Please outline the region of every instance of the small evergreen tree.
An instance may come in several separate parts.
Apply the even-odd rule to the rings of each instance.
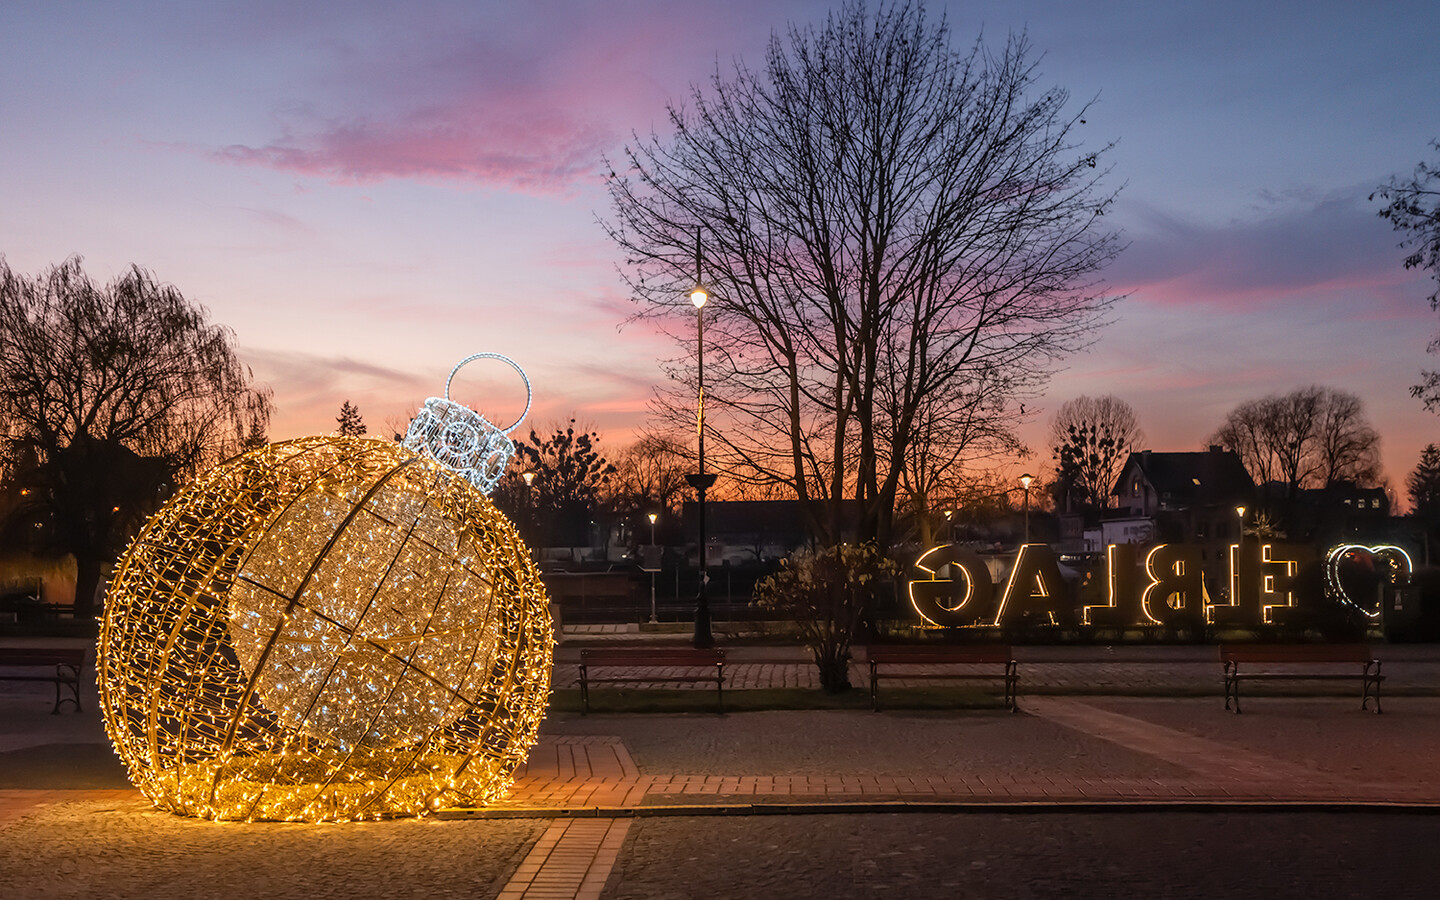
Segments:
[[[1440,522],[1440,449],[1433,443],[1426,446],[1416,467],[1407,478],[1407,491],[1412,507],[1412,515],[1429,523]]]
[[[340,415],[337,419],[338,427],[337,431],[341,436],[352,437],[359,437],[365,435],[367,430],[358,408],[346,399],[342,405]]]

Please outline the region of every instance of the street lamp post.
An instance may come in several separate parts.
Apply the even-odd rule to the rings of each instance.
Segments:
[[[697,226],[696,243],[696,284],[690,294],[691,301],[697,310],[697,377],[698,383],[697,402],[698,474],[687,475],[687,481],[697,492],[697,510],[699,541],[699,581],[692,644],[698,648],[708,648],[714,645],[707,591],[706,491],[716,482],[716,476],[705,472],[703,332],[703,309],[708,297],[708,292],[701,283],[701,232]]]
[[[656,600],[656,571],[653,567],[651,570],[651,607],[650,624],[658,624]],[[655,528],[658,515],[652,512],[648,514],[648,518],[651,525],[652,535],[651,548],[656,546]]]
[[[521,474],[526,486],[526,512],[527,528],[531,533],[531,541],[535,540],[537,537],[534,525],[532,487],[536,475],[534,471],[527,470]],[[536,552],[535,548],[531,548],[532,558]]]
[[[1028,544],[1030,540],[1029,492],[1030,486],[1033,480],[1033,476],[1029,473],[1025,473],[1020,476],[1020,481],[1024,490],[1024,544]]]

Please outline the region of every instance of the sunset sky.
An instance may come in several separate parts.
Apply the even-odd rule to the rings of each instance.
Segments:
[[[175,285],[235,331],[242,357],[276,393],[272,439],[333,431],[342,400],[355,402],[374,432],[405,420],[461,358],[478,351],[506,352],[529,371],[537,394],[529,426],[577,416],[615,449],[631,441],[670,344],[641,327],[620,328],[631,307],[615,269],[621,258],[596,223],[608,214],[600,158],[617,155],[632,132],[664,127],[664,105],[738,58],[758,67],[771,30],[821,20],[835,4],[813,0],[474,0],[347,3],[9,0],[0,6],[0,255],[27,275],[76,253],[100,281],[137,262]],[[1053,407],[1078,394],[1112,393],[1133,404],[1155,450],[1198,450],[1231,407],[1246,400],[1316,382],[1357,393],[1382,436],[1386,474],[1399,493],[1424,444],[1440,440],[1440,423],[1406,393],[1422,368],[1440,365],[1423,351],[1437,326],[1425,274],[1401,269],[1402,251],[1368,195],[1392,174],[1409,174],[1440,132],[1440,21],[1433,2],[939,2],[927,8],[947,15],[960,50],[982,31],[995,46],[1022,29],[1043,57],[1041,84],[1066,87],[1076,103],[1097,97],[1083,135],[1093,150],[1112,139],[1115,183],[1126,183],[1112,214],[1130,245],[1105,276],[1126,298],[1090,350],[1071,359],[1022,433],[1040,452]],[[491,362],[457,381],[457,396],[503,424],[517,415],[524,398],[510,372]]]

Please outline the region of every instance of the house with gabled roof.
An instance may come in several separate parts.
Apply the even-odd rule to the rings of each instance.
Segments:
[[[1214,445],[1202,452],[1135,452],[1129,456],[1114,489],[1121,515],[1131,520],[1150,520],[1150,539],[1157,543],[1188,543],[1200,546],[1203,562],[1226,560],[1229,546],[1241,535],[1242,522],[1237,507],[1243,507],[1252,514],[1258,494],[1256,486],[1237,453]]]

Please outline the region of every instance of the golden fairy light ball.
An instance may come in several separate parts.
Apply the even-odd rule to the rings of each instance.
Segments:
[[[264,446],[213,469],[179,492],[142,530],[119,563],[101,622],[98,673],[105,726],[134,783],[160,808],[207,819],[321,821],[416,815],[445,804],[484,804],[505,795],[535,739],[548,697],[553,638],[546,597],[537,571],[514,527],[476,487],[445,467],[386,441],[331,436],[309,438]]]

